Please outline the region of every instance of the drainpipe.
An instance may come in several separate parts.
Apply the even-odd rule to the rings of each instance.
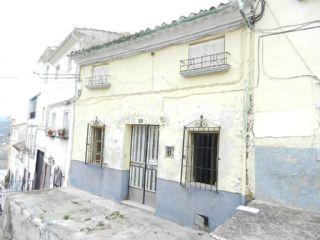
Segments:
[[[244,4],[243,0],[238,0],[237,3],[238,1],[239,10],[242,17],[245,21],[248,28],[251,29],[252,27],[252,25],[246,15],[244,11]]]
[[[254,197],[251,190],[252,186],[252,182],[254,177],[249,177],[255,174],[248,171],[254,171],[254,167],[253,161],[250,168],[249,162],[254,160],[253,145],[253,136],[252,132],[253,126],[253,104],[254,68],[254,48],[255,44],[253,27],[245,13],[244,2],[243,0],[237,0],[239,8],[240,13],[244,20],[246,24],[247,28],[246,38],[245,37],[246,44],[249,48],[248,54],[245,60],[248,61],[248,65],[246,66],[248,70],[248,78],[245,84],[244,99],[244,133],[243,137],[245,142],[244,153],[242,168],[243,169],[242,174],[241,189],[242,201],[242,205],[244,205]],[[249,41],[247,38],[249,33]]]
[[[65,180],[68,186],[70,186],[70,168],[72,156],[73,148],[73,134],[75,126],[75,102],[80,98],[81,94],[81,90],[80,71],[80,67],[81,66],[77,65],[76,76],[77,76],[76,80],[77,78],[75,89],[75,97],[72,101],[72,122],[70,128],[72,132],[71,133],[69,136],[69,144],[71,144],[70,147],[69,155],[68,160],[69,158],[68,167],[68,178],[66,179]]]

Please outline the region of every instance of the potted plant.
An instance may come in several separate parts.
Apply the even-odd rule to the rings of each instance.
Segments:
[[[61,139],[68,139],[68,129],[64,128],[58,130],[58,134]]]
[[[48,128],[46,130],[46,135],[50,137],[55,137],[56,135],[56,131],[54,129]]]

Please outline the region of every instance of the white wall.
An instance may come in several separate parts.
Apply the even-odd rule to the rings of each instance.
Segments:
[[[255,92],[255,116],[254,131],[256,139],[256,144],[270,146],[276,145],[290,147],[316,147],[319,141],[319,99],[319,80],[309,76],[301,77],[295,76],[310,75],[315,75],[320,79],[320,61],[317,53],[320,51],[319,38],[320,40],[320,28],[301,31],[295,31],[290,33],[268,36],[260,38],[260,47],[257,51],[256,60],[259,61],[259,69],[257,64],[256,78],[259,82]],[[308,1],[288,0],[282,1],[272,0],[268,0],[263,18],[256,25],[256,34],[257,44],[260,36],[282,31],[296,28],[302,26],[288,27],[283,26],[305,23],[316,20],[320,20],[320,2],[313,0]],[[320,24],[308,24],[303,27],[312,27]],[[268,30],[274,28],[279,28],[274,30]],[[296,140],[300,137],[301,141]]]
[[[79,45],[78,43],[73,43],[72,45],[68,45],[59,52],[58,56],[55,56],[53,61],[43,63],[39,63],[37,68],[42,79],[42,85],[38,87],[40,94],[38,98],[36,119],[28,121],[29,129],[29,137],[31,133],[35,139],[34,146],[35,150],[34,155],[29,158],[29,168],[32,175],[33,176],[35,169],[37,150],[45,152],[44,161],[52,166],[52,178],[53,176],[54,168],[59,167],[63,172],[65,179],[64,185],[68,183],[68,178],[71,147],[73,112],[73,103],[67,104],[64,102],[75,97],[76,93],[76,82],[77,66],[73,61],[72,66],[69,70],[69,61],[67,55],[72,51],[78,49]],[[46,129],[50,126],[53,112],[56,114],[55,129],[56,130],[63,128],[63,120],[64,112],[69,112],[69,139],[53,138],[46,136]],[[59,75],[55,76],[56,72],[56,66],[60,65]],[[49,74],[47,79],[46,77],[46,69],[49,65]],[[29,125],[36,125],[33,128]],[[53,162],[49,161],[49,157]]]

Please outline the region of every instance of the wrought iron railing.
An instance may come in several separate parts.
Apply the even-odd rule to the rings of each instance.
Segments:
[[[231,54],[227,52],[223,52],[221,53],[220,53],[193,58],[188,59],[180,61],[180,72],[183,73],[190,71],[195,71],[199,70],[212,69],[222,67],[229,66],[228,62],[228,56]]]
[[[108,80],[109,76],[110,75],[98,75],[100,76],[96,76],[88,77],[86,80],[86,87],[89,88],[104,88],[109,86]]]

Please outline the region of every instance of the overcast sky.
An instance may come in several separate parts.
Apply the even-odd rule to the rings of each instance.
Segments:
[[[0,116],[5,116],[9,115],[16,118],[20,121],[26,120],[28,105],[28,99],[41,90],[37,88],[37,81],[32,78],[34,67],[40,55],[47,46],[54,46],[59,44],[71,32],[74,27],[84,27],[108,30],[121,32],[124,31],[132,33],[149,27],[153,27],[162,23],[177,19],[182,15],[187,15],[192,12],[197,12],[202,9],[206,9],[217,5],[221,2],[228,2],[228,0],[120,0],[113,1],[99,0],[15,0],[5,1],[0,1],[0,53]]]

